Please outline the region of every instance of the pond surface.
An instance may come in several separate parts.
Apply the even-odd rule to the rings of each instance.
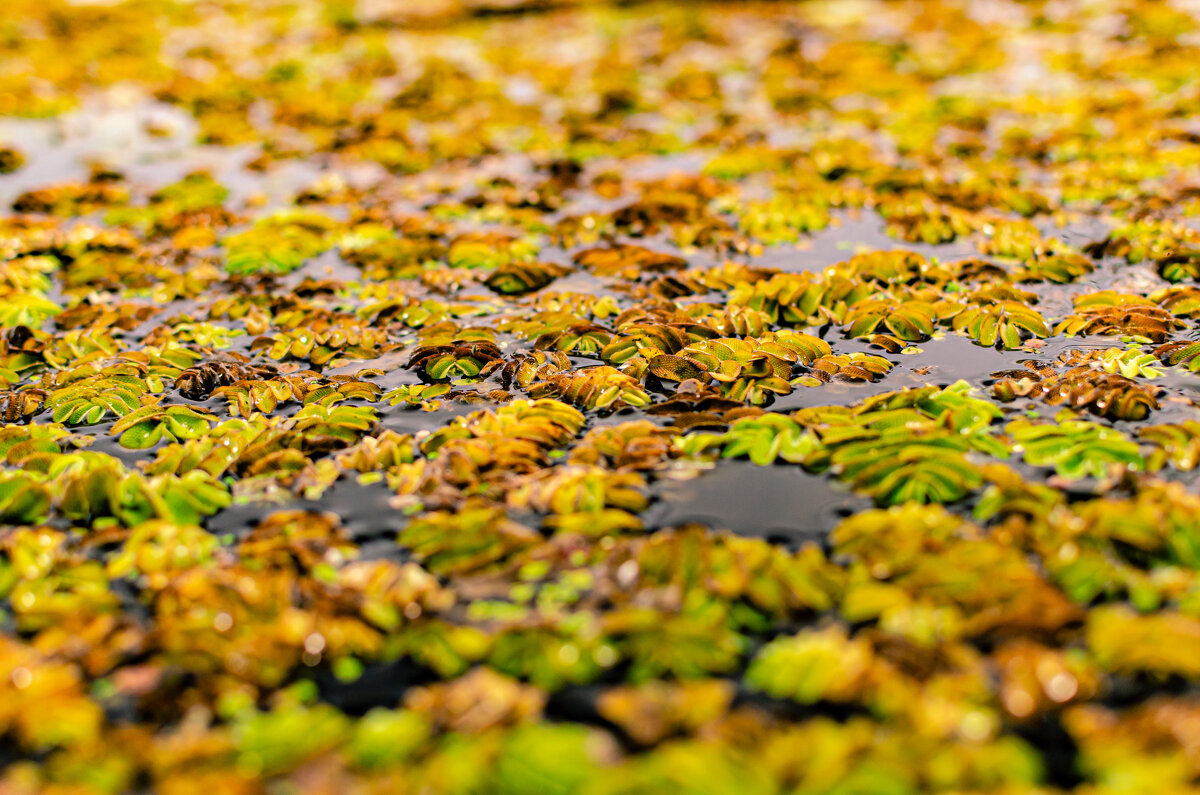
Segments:
[[[1195,783],[1200,645],[1200,410],[1200,129],[1195,82],[1200,14],[1185,2],[973,2],[635,3],[499,0],[8,0],[0,31],[0,704],[0,792],[270,792],[739,793],[1185,791]]]

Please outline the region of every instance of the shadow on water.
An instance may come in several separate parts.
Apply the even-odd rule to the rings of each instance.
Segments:
[[[239,539],[243,538],[265,519],[279,512],[308,511],[335,514],[352,540],[364,545],[376,541],[386,541],[390,553],[386,556],[399,559],[403,552],[394,542],[395,535],[406,523],[406,516],[389,502],[395,496],[384,482],[361,484],[354,476],[343,476],[336,481],[317,499],[291,499],[285,502],[261,501],[234,505],[216,514],[207,521],[206,527],[217,535],[232,534]],[[372,550],[375,554],[361,557],[383,557],[373,545]]]
[[[763,538],[795,548],[809,542],[823,543],[827,533],[844,517],[870,507],[870,501],[841,490],[828,478],[810,475],[795,465],[758,466],[747,461],[722,461],[712,470],[688,481],[659,481],[653,488],[657,501],[643,514],[648,527],[663,528],[695,522],[717,529],[727,529],[740,535]]]
[[[320,698],[346,714],[359,717],[375,707],[392,708],[399,706],[410,689],[436,681],[440,678],[431,670],[406,657],[392,662],[374,663],[365,665],[361,674],[352,681],[341,681],[328,666],[318,666],[307,675],[317,687]]]

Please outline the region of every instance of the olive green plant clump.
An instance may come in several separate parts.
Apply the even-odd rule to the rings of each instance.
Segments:
[[[5,0],[0,28],[0,792],[826,795],[948,793],[1180,793],[1200,790],[1200,88],[1200,8],[1182,0],[813,0],[791,3],[447,0]]]

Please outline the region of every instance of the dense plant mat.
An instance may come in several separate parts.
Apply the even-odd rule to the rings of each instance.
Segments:
[[[1200,13],[1194,3],[1123,0],[995,2],[614,3],[504,0],[4,0],[0,21],[0,784],[2,792],[652,793],[1187,792],[1200,783],[1200,333]]]

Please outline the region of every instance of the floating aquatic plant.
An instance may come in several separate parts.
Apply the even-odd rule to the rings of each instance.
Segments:
[[[0,24],[0,197],[0,725],[0,792],[273,791],[836,793],[1188,791],[1196,782],[1200,615],[1195,372],[1200,372],[1200,195],[1197,191],[1196,13],[1184,3],[954,3],[646,4],[610,2],[262,0],[7,1]]]

